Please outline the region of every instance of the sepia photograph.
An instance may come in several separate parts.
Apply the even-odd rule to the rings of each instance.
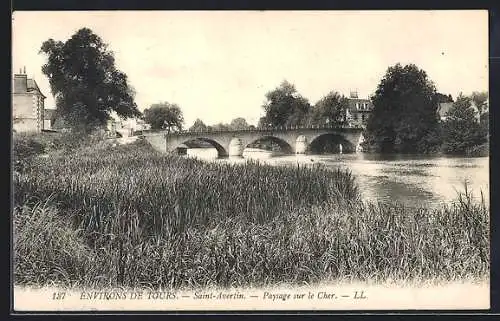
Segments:
[[[284,11],[117,11],[16,11],[12,13],[11,155],[12,177],[12,282],[14,311],[189,311],[478,310],[490,308],[490,230],[488,10]]]

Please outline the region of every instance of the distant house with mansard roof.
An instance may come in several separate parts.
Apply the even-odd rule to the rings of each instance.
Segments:
[[[441,121],[446,121],[448,112],[450,111],[453,106],[454,102],[441,102],[439,104],[437,112]],[[475,117],[479,120],[481,116],[481,112],[480,111],[474,102],[474,101],[471,100],[471,106],[473,109],[475,113]],[[482,114],[483,113],[488,111],[488,105],[486,105],[485,110],[482,110]]]
[[[369,116],[373,109],[373,105],[370,99],[363,98],[359,98],[357,92],[352,91],[348,99],[348,107],[346,111],[346,115],[345,115],[347,123],[351,126],[360,127],[365,127]]]

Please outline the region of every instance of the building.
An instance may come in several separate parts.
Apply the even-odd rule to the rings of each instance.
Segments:
[[[439,103],[438,110],[438,114],[441,121],[446,121],[447,117],[447,113],[449,112],[453,105],[453,102],[447,102],[445,103]],[[473,101],[471,101],[471,106],[474,111],[474,114],[477,120],[479,121],[482,114],[488,111],[488,105],[481,113],[479,109]]]
[[[44,122],[43,129],[46,130],[51,130],[53,129],[54,117],[55,109],[44,109]]]
[[[351,92],[348,101],[348,107],[346,111],[346,115],[345,115],[347,123],[351,126],[358,127],[365,127],[369,116],[373,110],[373,106],[372,102],[368,99],[359,98],[357,92]]]
[[[27,77],[25,67],[24,70],[20,70],[19,73],[14,75],[12,91],[12,112],[13,130],[17,132],[41,132],[44,128],[45,123],[44,108],[45,97],[39,88],[35,80]]]
[[[122,137],[128,137],[135,136],[136,132],[140,132],[144,130],[149,130],[150,126],[141,119],[133,118],[121,119],[117,114],[113,112],[109,121],[108,120],[107,129],[109,132],[116,133]]]
[[[438,114],[440,118],[441,121],[445,121],[447,117],[446,115],[449,111],[453,105],[453,102],[448,102],[444,103],[439,103],[438,110]]]

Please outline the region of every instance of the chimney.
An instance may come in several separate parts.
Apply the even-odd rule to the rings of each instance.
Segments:
[[[15,74],[14,77],[14,83],[13,92],[16,93],[26,93],[27,91],[27,76],[25,72],[23,74],[21,68],[19,74]],[[25,71],[25,67],[24,70]]]
[[[352,91],[351,89],[350,94],[350,98],[358,98],[358,94],[357,91]]]

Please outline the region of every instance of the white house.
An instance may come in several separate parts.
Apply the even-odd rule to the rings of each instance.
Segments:
[[[140,119],[134,118],[121,119],[114,111],[111,115],[111,119],[108,123],[108,130],[110,131],[119,133],[123,137],[129,137],[133,136],[136,131],[146,130],[150,129],[150,126]]]

